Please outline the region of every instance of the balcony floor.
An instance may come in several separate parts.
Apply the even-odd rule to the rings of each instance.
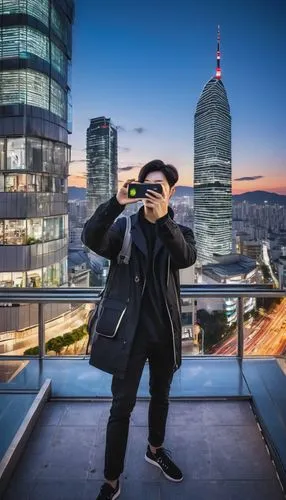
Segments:
[[[171,401],[165,444],[185,474],[184,481],[179,484],[169,483],[157,469],[144,461],[147,433],[147,402],[138,401],[132,416],[124,473],[122,477],[122,500],[137,499],[160,500],[205,500],[209,498],[213,500],[283,500],[284,496],[257,424],[249,401]],[[111,403],[97,402],[64,402],[56,401],[47,403],[33,432],[2,500],[51,500],[94,500],[102,482],[106,424]]]

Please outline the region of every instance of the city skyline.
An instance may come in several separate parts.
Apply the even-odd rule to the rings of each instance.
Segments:
[[[70,166],[69,185],[85,186],[84,137],[89,119],[93,116],[104,115],[111,118],[114,124],[118,126],[119,162],[119,180],[137,176],[138,169],[127,169],[132,165],[139,167],[150,159],[158,157],[175,164],[180,174],[179,185],[193,185],[193,113],[203,85],[214,75],[215,39],[217,25],[221,24],[222,42],[223,78],[228,91],[233,120],[233,193],[257,190],[263,190],[286,194],[286,176],[284,164],[286,155],[284,110],[286,106],[285,97],[281,90],[281,82],[285,80],[286,72],[282,61],[286,39],[282,22],[286,7],[283,1],[276,0],[272,4],[257,2],[234,2],[226,10],[224,1],[220,0],[214,4],[207,0],[203,5],[190,6],[183,2],[179,5],[155,6],[151,14],[151,2],[145,2],[138,17],[139,6],[130,6],[127,1],[119,6],[113,1],[107,5],[91,5],[83,0],[77,8],[74,42],[73,88],[74,120],[73,134],[71,138],[73,162]],[[107,19],[111,29],[110,38],[106,39],[105,30]]]

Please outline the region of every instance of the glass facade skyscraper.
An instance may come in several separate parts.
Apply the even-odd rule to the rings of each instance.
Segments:
[[[68,221],[67,179],[70,154],[68,135],[71,130],[71,112],[70,79],[72,27],[74,12],[73,0],[0,0],[0,287],[51,287],[67,285]],[[19,306],[14,320],[1,308],[0,331],[25,328],[34,323],[33,314],[21,313],[21,307],[26,308],[31,306]],[[62,306],[50,306],[46,313],[46,319],[50,319],[59,313]]]
[[[112,124],[111,120],[104,117],[99,117],[91,120],[90,125],[87,130],[86,148],[87,158],[87,204],[88,216],[90,217],[98,206],[117,192],[118,180],[118,148],[117,131],[116,127]]]
[[[231,122],[230,109],[225,88],[221,80],[220,58],[219,37],[218,39],[217,62],[216,76],[210,79],[204,88],[196,108],[194,124],[194,230],[197,244],[198,256],[198,261],[200,265],[216,262],[213,254],[225,255],[232,252],[232,216],[231,155]]]

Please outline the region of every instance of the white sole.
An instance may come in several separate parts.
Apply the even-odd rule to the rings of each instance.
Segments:
[[[175,479],[167,475],[161,467],[156,461],[154,461],[151,459],[145,454],[145,460],[149,463],[158,467],[162,472],[167,479],[174,482],[180,482],[183,480],[183,476],[181,479]]]

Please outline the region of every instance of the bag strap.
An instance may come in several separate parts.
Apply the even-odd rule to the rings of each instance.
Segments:
[[[131,220],[129,216],[128,216],[124,218],[127,220],[126,221],[126,225],[123,243],[122,246],[120,253],[118,255],[117,260],[118,264],[124,263],[125,264],[129,264],[129,262],[131,254],[131,247],[132,243],[131,234]]]

